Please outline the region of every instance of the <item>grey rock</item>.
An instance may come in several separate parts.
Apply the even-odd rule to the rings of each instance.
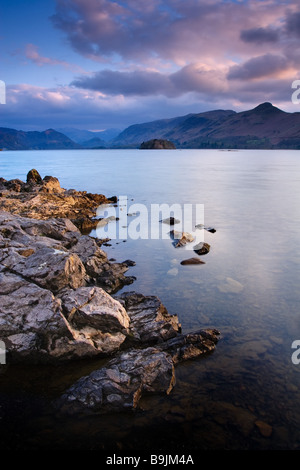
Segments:
[[[175,385],[175,365],[182,361],[195,358],[213,351],[218,340],[219,331],[212,329],[201,331],[187,335],[180,335],[158,344],[154,347],[149,347],[142,349],[132,349],[120,354],[104,367],[94,371],[89,375],[81,378],[69,388],[65,392],[55,403],[55,407],[64,413],[70,414],[91,412],[104,413],[108,412],[135,409],[138,405],[141,396],[145,393],[162,393],[169,394]]]
[[[83,412],[106,412],[117,411],[136,408],[140,398],[143,393],[170,393],[175,383],[174,366],[171,358],[168,353],[164,352],[152,347],[138,350],[134,349],[123,353],[118,357],[110,361],[104,368],[94,371],[88,376],[81,378],[67,390],[55,403],[57,409],[64,413],[73,414]]]
[[[165,307],[157,296],[147,296],[134,292],[128,292],[116,297],[124,306],[130,318],[130,330],[131,336],[127,340],[134,344],[139,343],[153,344],[164,341],[177,335],[181,328],[177,315],[170,315]]]
[[[207,243],[205,242],[201,242],[196,245],[195,245],[193,249],[194,249],[195,253],[197,253],[199,255],[204,255],[208,253],[209,253],[210,249],[210,245]]]
[[[114,299],[102,289],[98,287],[82,287],[73,291],[69,289],[62,293],[60,297],[64,311],[68,321],[77,328],[90,327],[101,330],[103,332],[111,332],[127,330],[129,327],[129,317],[125,309],[118,301]]]

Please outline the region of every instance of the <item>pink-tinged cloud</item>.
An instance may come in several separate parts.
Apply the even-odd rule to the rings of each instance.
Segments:
[[[256,0],[238,3],[219,0],[153,0],[148,2],[133,0],[122,1],[98,0],[56,0],[57,10],[52,19],[54,25],[65,33],[70,44],[76,52],[96,60],[117,56],[127,60],[149,63],[153,58],[159,58],[163,61],[171,61],[181,66],[201,61],[208,64],[228,62],[228,56],[240,56],[241,60],[246,60],[259,53],[275,53],[282,31],[289,25],[290,35],[297,36],[298,13],[294,11],[296,3],[291,1],[288,12],[286,2],[271,0],[267,2]],[[275,43],[272,50],[268,49]],[[285,45],[279,44],[280,49]]]
[[[291,66],[290,61],[285,57],[277,55],[269,54],[265,54],[251,59],[240,65],[236,65],[231,67],[227,76],[229,80],[236,79],[246,80],[249,81],[253,79],[259,79],[271,77],[275,77],[281,74],[286,72]]]
[[[162,95],[170,98],[174,98],[191,92],[212,94],[217,93],[223,93],[226,89],[226,80],[224,71],[216,69],[210,69],[201,65],[191,64],[180,69],[176,72],[168,74],[158,72],[142,70],[126,71],[121,71],[103,70],[95,73],[91,76],[82,76],[73,81],[70,85],[80,88],[91,90],[96,90],[102,93],[111,95],[138,96],[147,96]]]
[[[85,71],[80,67],[76,65],[69,63],[69,62],[43,56],[40,55],[38,51],[38,47],[35,45],[30,43],[26,45],[25,50],[25,54],[26,58],[30,60],[40,67],[43,66],[47,65],[54,66],[59,65],[57,66],[62,66],[67,69],[71,70],[75,73],[81,72],[82,73]]]

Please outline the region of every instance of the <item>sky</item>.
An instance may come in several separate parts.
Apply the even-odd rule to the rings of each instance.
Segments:
[[[230,109],[238,112],[250,109],[267,100],[287,112],[300,112],[300,104],[292,102],[292,82],[300,79],[300,0],[48,0],[0,0],[0,80],[5,83],[6,104],[0,104],[0,126],[26,130],[71,127],[95,131],[111,128],[123,129],[133,124],[216,109]]]

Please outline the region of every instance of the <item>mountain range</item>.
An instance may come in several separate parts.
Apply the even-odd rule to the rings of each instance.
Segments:
[[[63,128],[58,130],[50,129],[42,132],[32,131],[19,131],[7,128],[0,128],[0,147],[8,150],[31,149],[69,149],[100,148],[139,148],[142,143],[154,139],[165,139],[174,143],[177,148],[215,148],[234,149],[238,148],[255,149],[300,149],[300,112],[288,113],[274,106],[270,103],[265,102],[250,110],[241,112],[237,112],[230,110],[216,110],[148,122],[132,125],[120,132],[116,129],[96,132],[70,128]]]
[[[26,150],[31,149],[35,150],[40,149],[70,149],[81,148],[78,145],[65,135],[56,131],[53,129],[49,129],[42,132],[34,131],[24,131],[0,127],[0,148],[8,150]]]
[[[130,126],[122,132],[110,144],[117,147],[137,147],[144,141],[155,139],[165,139],[173,142],[179,148],[254,148],[273,149],[277,148],[300,149],[300,112],[291,113],[285,112],[267,102],[259,105],[253,109],[238,113],[231,110],[217,110],[168,119]]]

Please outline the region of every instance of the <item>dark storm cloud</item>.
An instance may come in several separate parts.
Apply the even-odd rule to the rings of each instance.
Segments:
[[[293,35],[297,37],[300,37],[300,11],[297,12],[289,14],[286,19],[286,26],[285,28],[288,35]]]
[[[258,27],[259,28],[254,28],[241,31],[240,36],[241,40],[247,43],[271,43],[276,42],[280,39],[279,38],[280,31],[277,29]]]

